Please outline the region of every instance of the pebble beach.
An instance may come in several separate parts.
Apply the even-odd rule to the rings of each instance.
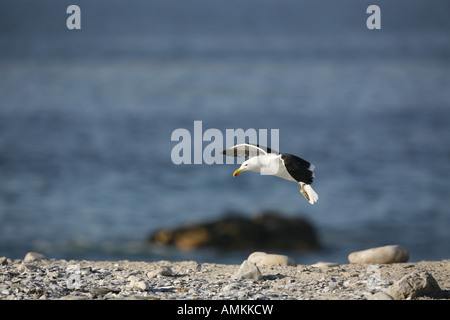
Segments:
[[[340,264],[329,262],[321,262],[311,265],[264,265],[245,259],[241,265],[206,263],[198,263],[194,261],[172,261],[142,262],[124,260],[114,261],[59,260],[45,257],[38,253],[28,253],[23,260],[0,257],[0,299],[7,300],[181,300],[411,300],[450,299],[450,260],[410,262],[387,264]]]

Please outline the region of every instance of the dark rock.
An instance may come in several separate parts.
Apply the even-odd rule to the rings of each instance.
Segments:
[[[174,229],[166,229],[157,231],[149,237],[149,241],[153,243],[175,246],[184,249],[203,248],[210,247],[221,249],[279,250],[309,251],[318,249],[320,247],[317,235],[315,230],[311,224],[303,218],[297,217],[285,217],[273,212],[267,212],[251,218],[233,215],[225,217],[216,221],[199,224],[189,225]]]
[[[0,257],[0,265],[8,265],[8,259],[5,257]]]

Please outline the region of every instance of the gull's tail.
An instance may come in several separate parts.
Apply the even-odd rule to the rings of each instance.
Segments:
[[[299,183],[300,189],[300,191],[305,198],[312,204],[313,204],[318,201],[319,196],[318,195],[309,184]]]

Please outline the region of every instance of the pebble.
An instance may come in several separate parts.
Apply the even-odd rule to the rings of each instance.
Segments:
[[[378,291],[380,292],[377,292],[371,296],[368,297],[368,300],[394,300],[394,298],[385,292],[381,291]]]
[[[318,262],[310,266],[322,269],[327,269],[339,266],[339,264],[338,263],[328,262]]]
[[[8,263],[8,261],[6,257],[0,257],[0,265],[7,265]]]
[[[129,286],[131,289],[135,289],[143,291],[147,291],[149,288],[148,283],[142,279],[134,275],[128,276]]]
[[[173,276],[174,274],[170,267],[168,266],[163,266],[162,268],[152,271],[151,271],[147,273],[147,277],[150,279],[152,278],[156,278],[162,276]]]
[[[244,260],[239,269],[236,273],[232,275],[232,279],[237,279],[241,280],[242,279],[259,280],[263,280],[263,277],[259,269],[256,265],[256,264],[248,260]]]
[[[23,260],[25,263],[30,262],[38,261],[41,260],[45,260],[46,258],[43,254],[35,252],[28,252],[25,256]]]
[[[235,290],[239,290],[239,283],[231,283],[223,287],[222,291],[227,292]]]
[[[207,300],[273,300],[316,300],[321,299],[344,300],[384,299],[389,297],[377,292],[382,291],[390,295],[396,295],[386,290],[407,286],[401,282],[411,283],[415,293],[403,293],[403,298],[412,299],[423,296],[436,298],[441,291],[448,299],[449,285],[447,271],[450,271],[450,260],[399,265],[385,265],[374,269],[370,266],[358,265],[343,265],[323,269],[307,265],[297,265],[296,267],[275,265],[258,267],[250,261],[245,261],[241,266],[232,264],[201,263],[201,269],[196,261],[171,262],[165,261],[150,262],[110,261],[83,261],[46,259],[35,263],[25,263],[20,259],[11,260],[7,258],[7,264],[0,265],[0,300],[121,300],[134,299]],[[430,276],[420,273],[428,269],[438,276],[439,283],[444,290],[436,289]],[[401,279],[405,275],[414,272],[418,274],[405,279]],[[429,285],[421,286],[419,279],[425,279]],[[156,271],[160,274],[155,277],[147,277]]]
[[[397,245],[388,245],[355,252],[349,254],[348,259],[350,263],[355,264],[387,264],[396,263],[407,262],[409,258],[409,252],[403,246]]]
[[[114,289],[109,288],[95,287],[91,289],[90,292],[93,296],[94,297],[102,297],[111,292],[119,293],[118,292],[120,291],[114,291]]]
[[[435,298],[441,298],[444,294],[436,281],[432,275],[426,272],[414,272],[405,276],[395,283],[388,288],[386,292],[396,300],[412,299],[425,296]]]
[[[255,252],[251,254],[250,254],[248,258],[248,261],[252,262],[258,266],[264,266],[262,265],[270,266],[274,265],[287,266],[296,266],[296,265],[295,261],[291,258],[285,255],[277,254],[268,254],[264,252]]]

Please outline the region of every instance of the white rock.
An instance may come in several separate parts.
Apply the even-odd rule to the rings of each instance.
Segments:
[[[368,297],[368,300],[394,300],[394,298],[385,292],[381,291],[380,291]]]
[[[237,279],[241,280],[242,279],[259,280],[263,280],[263,277],[259,269],[253,262],[246,260],[241,264],[241,265],[239,269],[236,273],[232,275],[232,279]]]
[[[285,255],[277,254],[268,254],[264,252],[255,252],[251,254],[250,254],[248,258],[248,261],[252,262],[258,266],[264,266],[262,265],[270,266],[274,265],[287,266],[296,266],[296,265],[295,261],[291,258]]]
[[[138,281],[134,283],[134,288],[139,290],[142,291],[147,291],[149,288],[148,283],[144,281]]]
[[[238,290],[240,286],[238,285],[240,284],[235,283],[231,283],[227,285],[222,288],[222,291],[227,291],[225,292],[231,291]]]
[[[409,252],[403,246],[397,245],[390,245],[354,252],[349,254],[348,258],[350,263],[355,264],[387,264],[394,263],[407,262],[409,258]]]
[[[35,252],[29,252],[25,255],[24,260],[24,262],[30,262],[42,260],[45,260],[46,258],[43,254]]]
[[[7,295],[13,294],[12,293],[12,291],[7,288],[1,288],[0,290],[0,294]]]
[[[130,288],[132,289],[136,289],[142,291],[147,291],[149,288],[148,283],[145,281],[136,276],[133,275],[128,277],[129,285]]]
[[[327,269],[338,266],[340,265],[338,263],[328,262],[318,262],[310,266],[322,269]]]

